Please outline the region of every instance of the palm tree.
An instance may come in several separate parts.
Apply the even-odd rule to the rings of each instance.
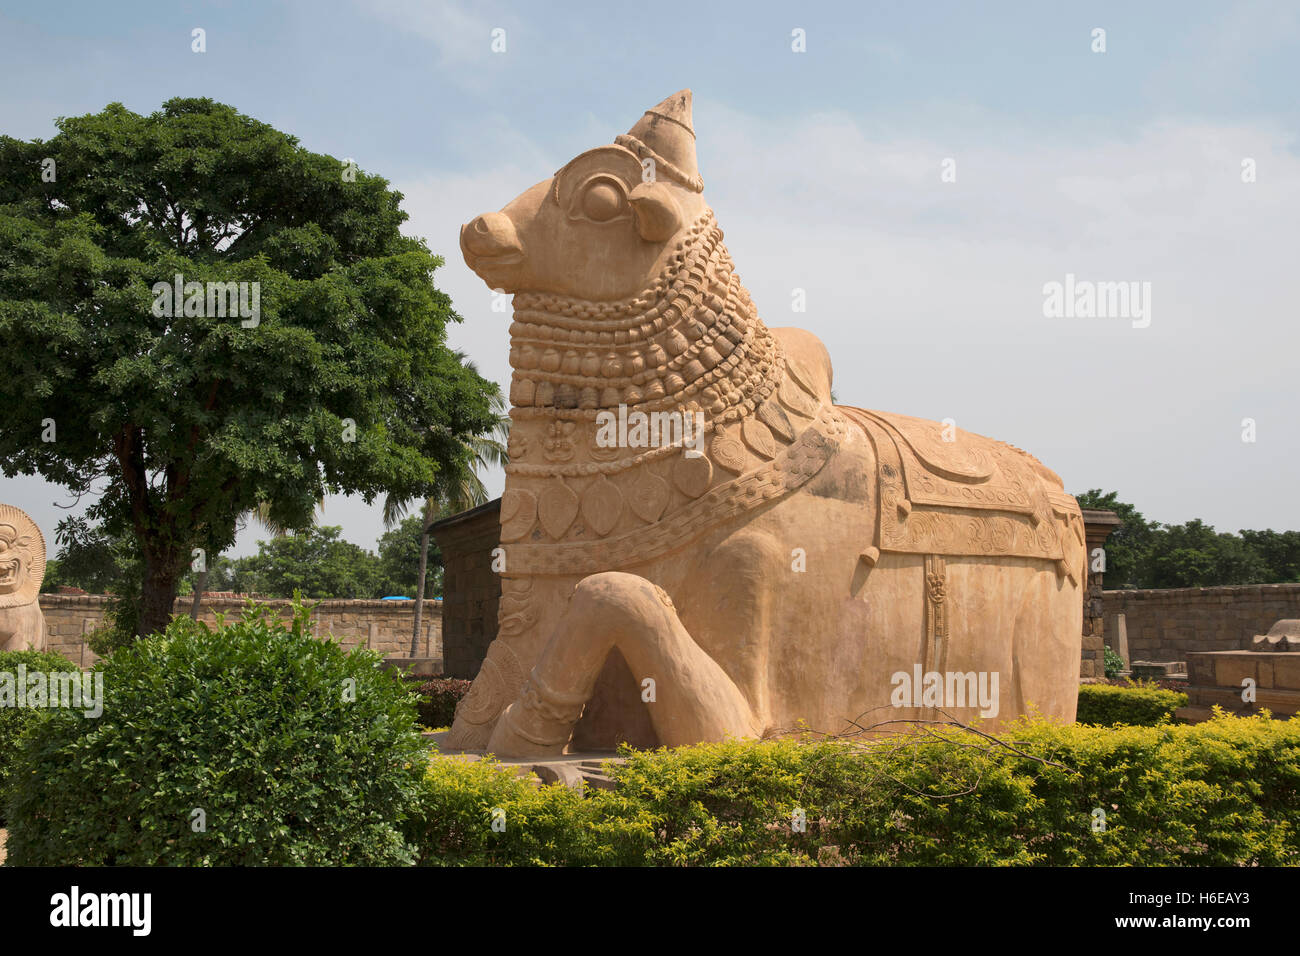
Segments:
[[[495,419],[493,426],[484,434],[452,440],[457,452],[440,462],[432,493],[424,502],[414,614],[411,656],[415,656],[419,643],[427,570],[427,559],[431,525],[441,516],[456,514],[487,502],[487,493],[479,473],[484,468],[507,465],[506,442],[509,434],[510,420],[505,400],[498,387],[489,397],[490,407]],[[389,496],[384,501],[383,520],[386,528],[390,528],[404,517],[414,499]],[[465,360],[463,354],[456,353],[468,369],[478,372],[473,363]]]

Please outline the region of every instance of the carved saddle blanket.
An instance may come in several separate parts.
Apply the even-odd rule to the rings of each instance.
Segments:
[[[885,552],[947,556],[1019,556],[1056,562],[1058,572],[1079,583],[1074,559],[1084,542],[1081,514],[1073,498],[1046,481],[1044,468],[1026,453],[1005,444],[937,422],[843,406],[813,407],[813,422],[773,460],[717,486],[647,526],[598,540],[533,543],[525,539],[505,545],[514,574],[585,574],[633,566],[680,548],[700,531],[788,495],[806,483],[833,456],[848,429],[860,428],[874,445],[877,462],[877,517],[873,541],[864,546],[865,557],[874,558]],[[1078,540],[1070,543],[1068,527]]]
[[[1072,496],[1049,486],[1034,458],[1010,445],[961,430],[952,425],[907,416],[840,406],[838,410],[862,428],[873,444],[877,456],[879,517],[874,547],[882,552],[956,556],[999,555],[1038,558],[1057,562],[1058,571],[1078,583],[1077,572],[1068,556],[1074,549],[1064,539],[1067,524],[1083,545],[1081,514]]]

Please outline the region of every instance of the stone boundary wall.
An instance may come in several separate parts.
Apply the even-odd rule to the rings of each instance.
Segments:
[[[441,599],[425,600],[422,615],[422,634],[417,647],[412,647],[414,601],[355,600],[321,600],[312,614],[315,633],[319,636],[333,635],[347,648],[366,646],[389,657],[442,658]],[[43,593],[38,598],[45,620],[49,649],[57,651],[75,663],[88,667],[98,659],[86,643],[87,635],[104,622],[109,598],[102,595],[74,595]],[[223,613],[227,621],[236,620],[245,604],[245,597],[207,596],[200,605],[199,619],[215,625],[216,613]],[[286,599],[258,599],[280,610],[282,617],[289,619],[291,602]],[[193,598],[177,598],[173,613],[188,616]]]
[[[1279,619],[1300,617],[1300,583],[1193,588],[1104,591],[1103,600],[1106,644],[1119,651],[1118,615],[1123,614],[1130,660],[1165,661],[1185,661],[1188,652],[1248,649],[1254,635],[1264,633]]]

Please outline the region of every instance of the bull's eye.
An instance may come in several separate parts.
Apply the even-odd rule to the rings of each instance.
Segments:
[[[627,186],[623,181],[603,171],[589,177],[568,194],[567,214],[570,219],[602,224],[631,220],[632,210],[627,195]]]
[[[619,212],[623,202],[622,194],[608,179],[595,179],[585,189],[582,200],[582,212],[588,218],[597,222],[604,222],[614,218]]]

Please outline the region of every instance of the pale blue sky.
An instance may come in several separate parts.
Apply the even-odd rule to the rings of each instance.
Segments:
[[[51,136],[54,117],[97,111],[113,100],[147,113],[173,95],[208,95],[297,136],[308,149],[353,159],[406,193],[412,231],[449,259],[439,279],[467,321],[451,334],[489,376],[506,383],[506,321],[455,252],[458,224],[505,202],[585,149],[611,141],[652,105],[681,87],[693,87],[701,173],[740,272],[768,324],[810,327],[831,347],[840,401],[957,423],[1028,449],[1061,474],[1068,489],[1113,488],[1156,520],[1206,519],[1222,528],[1300,528],[1293,478],[1299,470],[1295,272],[1300,201],[1299,3],[698,3],[674,8],[634,3],[290,2],[0,4],[0,131],[25,138]],[[1084,278],[1153,282],[1153,324],[1144,330],[1118,320],[1045,320],[1041,287],[1070,271]],[[28,509],[50,538],[65,495],[36,479],[0,479],[0,499]],[[332,498],[322,519],[369,548],[381,530],[376,508]],[[1242,157],[1258,161],[1258,182],[1243,185],[1238,172]],[[808,313],[791,315],[791,289],[807,290]],[[1258,442],[1241,443],[1241,418],[1257,419]],[[940,162],[956,158],[958,182],[940,183]],[[207,53],[190,52],[192,28],[206,29]],[[790,51],[793,28],[807,31],[807,53]],[[506,29],[506,53],[489,49],[494,27]],[[1105,54],[1091,52],[1093,28],[1107,30]],[[246,532],[237,552],[252,551],[257,532]]]

